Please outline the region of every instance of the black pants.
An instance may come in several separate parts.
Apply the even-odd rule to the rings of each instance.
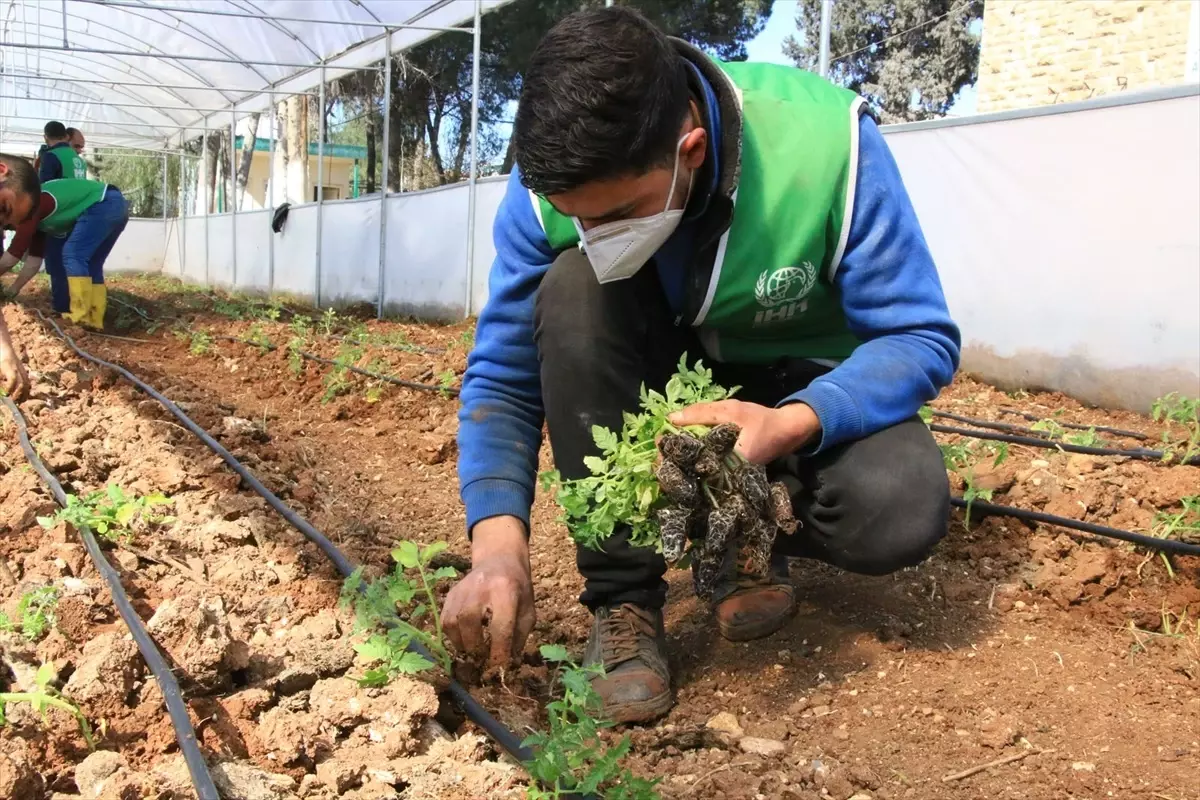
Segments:
[[[567,479],[588,475],[582,459],[597,452],[590,432],[593,424],[620,430],[624,410],[637,411],[640,386],[662,389],[685,351],[690,363],[705,355],[688,325],[675,325],[653,266],[649,264],[631,279],[599,285],[584,255],[574,248],[559,257],[541,284],[535,310],[543,399],[555,465]],[[926,426],[916,417],[862,439],[834,447],[813,457],[791,456],[769,466],[768,470],[797,488],[792,500],[802,525],[794,535],[777,539],[777,553],[820,560],[852,572],[879,575],[921,562],[948,530],[949,487],[940,452]],[[581,602],[590,608],[627,602],[658,608],[666,602],[665,561],[650,549],[628,547],[626,527],[607,541],[603,552],[577,548],[577,565],[586,582]],[[772,406],[827,370],[801,359],[771,367],[724,366],[705,358],[719,384],[743,386],[737,398]]]

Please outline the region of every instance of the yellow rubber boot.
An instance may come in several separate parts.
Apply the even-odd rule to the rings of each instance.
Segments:
[[[65,320],[75,323],[80,323],[87,319],[91,309],[92,281],[90,276],[82,277],[68,277],[70,304],[70,311],[64,315]]]
[[[84,321],[85,325],[96,330],[103,330],[107,303],[107,294],[106,285],[93,283],[91,287],[90,304],[90,310],[88,316]]]

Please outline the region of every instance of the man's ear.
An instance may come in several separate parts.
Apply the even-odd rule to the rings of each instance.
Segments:
[[[699,169],[704,163],[707,152],[707,131],[701,127],[695,127],[686,135],[681,147],[683,166],[692,170]]]

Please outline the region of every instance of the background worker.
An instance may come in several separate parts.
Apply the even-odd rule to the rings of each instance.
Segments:
[[[18,226],[6,252],[0,258],[0,274],[5,274],[24,258],[24,266],[6,292],[9,296],[15,297],[38,271],[44,261],[51,287],[52,305],[55,313],[66,314],[70,309],[68,282],[62,263],[62,252],[66,237],[47,235],[38,231],[37,227],[42,218],[52,213],[55,207],[55,199],[50,195],[42,192],[37,208],[32,216]]]
[[[67,128],[58,122],[47,123],[45,135],[47,148],[41,152],[38,170],[39,179],[43,182],[67,178],[72,179],[87,179],[87,164],[79,155],[83,148],[84,142],[82,133],[74,128]],[[78,150],[73,144],[74,139],[78,144]]]
[[[54,205],[53,210],[41,218],[37,227],[39,233],[63,238],[62,262],[68,285],[69,309],[64,316],[70,321],[96,329],[102,329],[107,302],[103,273],[104,263],[127,224],[129,216],[128,203],[116,186],[97,181],[65,179],[44,183],[41,188],[42,194],[49,195]]]
[[[24,158],[0,153],[0,229],[9,227],[16,228],[30,217],[40,201],[40,186],[35,172],[30,162]],[[27,375],[16,352],[2,314],[0,314],[0,380],[5,391],[18,400],[27,391],[29,383]]]

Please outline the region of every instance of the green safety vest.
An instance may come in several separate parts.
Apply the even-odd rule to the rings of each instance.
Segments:
[[[690,321],[710,358],[735,363],[768,364],[784,357],[837,360],[847,358],[859,343],[846,324],[839,292],[833,281],[846,246],[854,197],[860,115],[867,109],[864,99],[811,73],[781,65],[718,62],[740,104],[743,117],[740,171],[731,226],[719,241],[708,287],[696,317]],[[573,220],[557,211],[543,196],[530,196],[551,247],[559,252],[579,243]]]
[[[55,207],[52,213],[42,219],[38,225],[38,230],[60,237],[68,234],[79,217],[90,207],[104,198],[109,185],[100,181],[66,179],[48,181],[42,185],[42,192],[51,196],[55,202]]]
[[[57,157],[62,167],[62,179],[87,180],[87,164],[68,143],[57,144],[47,152],[52,153]]]

